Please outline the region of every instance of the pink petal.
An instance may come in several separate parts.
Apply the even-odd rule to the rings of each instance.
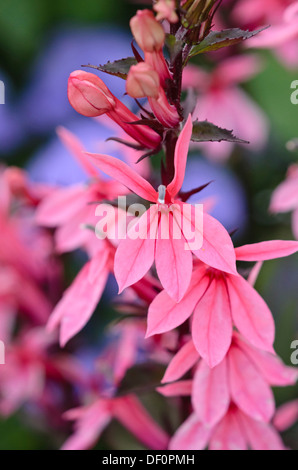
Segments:
[[[247,245],[245,245],[235,249],[237,261],[262,261],[274,259],[288,256],[298,251],[298,242],[294,241],[273,240]]]
[[[179,192],[182,186],[184,178],[189,146],[190,141],[192,133],[192,120],[191,115],[189,115],[186,123],[180,134],[176,144],[175,151],[174,161],[175,169],[175,174],[173,179],[171,183],[167,186],[167,190],[169,194],[172,198]]]
[[[227,290],[224,282],[214,280],[210,285],[208,289],[197,306],[194,313],[192,327],[192,336],[194,344],[199,353],[203,357],[210,367],[214,367],[222,361],[226,354],[230,346],[232,337],[232,323],[229,300]]]
[[[241,421],[241,426],[245,428],[245,433],[251,449],[254,450],[285,450],[283,443],[280,436],[272,426],[266,423],[259,421],[254,420],[242,413],[238,415]]]
[[[247,280],[249,284],[253,287],[255,284],[258,278],[260,272],[263,265],[263,262],[257,262],[254,266],[250,272]]]
[[[294,425],[298,420],[298,400],[294,400],[285,404],[278,408],[273,421],[274,425],[278,430],[278,431],[282,432],[288,429]]]
[[[157,273],[162,285],[169,295],[177,302],[182,299],[190,284],[192,272],[192,255],[191,251],[185,249],[186,242],[180,228],[172,214],[167,210],[163,211],[161,207],[162,212],[160,217],[158,237],[156,244],[156,249],[155,260]],[[175,239],[174,234],[180,233],[180,237]],[[164,238],[165,233],[169,235],[169,238]],[[161,224],[163,228],[161,229]]]
[[[209,450],[239,450],[247,450],[246,437],[244,431],[241,426],[238,417],[238,411],[230,410],[227,414],[222,420],[216,427],[212,436],[210,440],[209,446]]]
[[[95,234],[88,228],[86,226],[90,221],[94,220],[94,224],[90,223],[90,225],[95,226],[94,210],[93,206],[82,206],[72,218],[63,225],[56,230],[54,238],[55,238],[56,251],[60,254],[61,253],[69,252],[84,246],[91,236],[95,238]]]
[[[85,149],[83,145],[77,137],[71,132],[62,126],[57,128],[57,133],[60,139],[65,146],[70,152],[78,161],[86,171],[89,176],[98,178],[98,174],[92,165],[86,157],[84,153]]]
[[[182,324],[191,314],[197,303],[204,293],[210,280],[205,275],[205,269],[201,270],[198,270],[193,277],[189,288],[183,299],[178,304],[164,291],[157,295],[156,297],[149,307],[148,316],[148,324],[146,337],[167,332]]]
[[[100,436],[102,432],[109,423],[111,419],[110,413],[106,401],[100,400],[88,407],[71,410],[65,414],[66,419],[78,419],[78,423],[76,423],[76,429],[73,435],[70,436],[62,446],[61,450],[86,450],[92,448]]]
[[[153,231],[156,235],[158,220],[158,206],[154,205],[143,214],[132,228],[127,232],[126,239],[121,241],[117,249],[115,257],[115,266],[114,264],[115,275],[119,288],[119,292],[121,292],[127,287],[139,281],[149,270],[153,264],[155,253],[155,247],[156,239],[150,236],[150,231]],[[135,239],[133,235],[138,231],[139,237]]]
[[[104,256],[96,257],[85,265],[69,288],[65,292],[62,298],[55,308],[49,320],[47,327],[49,331],[53,331],[61,323],[60,342],[61,346],[64,347],[66,343],[84,327],[90,318],[98,303],[105,287],[108,275],[108,270],[106,264],[107,262],[108,252]],[[92,271],[94,263],[101,266],[101,275],[92,283],[89,278],[90,271]]]
[[[233,345],[229,351],[228,360],[228,365],[230,385],[231,396],[233,400],[241,410],[250,416],[254,419],[269,422],[273,415],[275,410],[275,405],[272,391],[260,373],[246,355],[237,347]]]
[[[228,288],[231,306],[232,318],[237,328],[248,341],[256,347],[270,352],[274,352],[272,346],[274,341],[275,331],[274,321],[271,313],[266,303],[250,284],[241,277],[229,276],[228,281]]]
[[[178,429],[172,438],[169,445],[169,450],[203,450],[206,446],[208,442],[211,432],[211,430],[202,424],[198,419],[195,413],[193,413]]]
[[[185,381],[180,381],[173,383],[160,387],[157,388],[157,391],[161,394],[166,397],[181,396],[190,396],[192,392],[193,384],[192,380],[183,380]]]
[[[255,76],[259,72],[261,68],[261,62],[257,56],[253,55],[240,55],[232,57],[226,59],[219,64],[215,70],[216,78],[220,80],[221,86],[228,87],[248,80]]]
[[[289,367],[284,364],[279,357],[275,355],[258,349],[253,347],[249,344],[244,341],[237,339],[237,344],[250,359],[254,364],[256,368],[260,371],[263,377],[270,385],[275,386],[283,386],[294,385],[298,378],[298,370],[293,367]]]
[[[137,357],[138,351],[138,343],[139,337],[138,332],[133,324],[128,323],[121,330],[121,335],[117,349],[117,354],[115,362],[114,371],[114,377],[117,383],[120,383],[128,369],[134,365]]]
[[[126,164],[120,160],[116,158],[110,156],[98,154],[86,153],[87,156],[89,156],[96,166],[102,171],[113,178],[114,178],[136,194],[145,199],[152,202],[157,202],[158,198],[158,193],[154,189],[149,182],[148,182],[141,176],[137,172],[132,169]]]
[[[41,202],[36,212],[36,220],[39,225],[50,227],[55,227],[63,224],[68,220],[69,220],[84,206],[87,193],[86,189],[81,184],[73,186],[55,190]]]
[[[164,376],[161,382],[162,383],[172,382],[177,380],[181,378],[186,372],[194,366],[199,359],[199,355],[193,344],[192,339],[183,346],[173,358],[169,364],[167,368]]]
[[[123,426],[127,429],[149,448],[156,450],[163,450],[167,448],[168,440],[169,440],[168,436],[151,417],[137,398],[131,395],[113,400],[113,416],[122,423]]]
[[[221,420],[227,411],[230,403],[230,398],[227,367],[227,362],[224,360],[218,365],[212,369],[202,360],[199,365],[194,377],[192,399],[192,404],[197,416],[199,420],[207,426],[212,427]]]
[[[287,212],[294,209],[298,207],[298,177],[289,177],[282,183],[278,187],[274,192],[271,200],[270,209],[273,213],[280,212]]]
[[[237,275],[236,266],[236,260],[234,247],[231,238],[226,230],[221,223],[208,214],[204,213],[203,224],[203,245],[201,249],[192,251],[201,261],[210,266],[219,270]]]

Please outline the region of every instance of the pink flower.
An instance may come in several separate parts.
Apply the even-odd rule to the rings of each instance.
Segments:
[[[65,442],[62,448],[64,450],[86,450],[92,447],[113,418],[118,421],[144,444],[150,448],[159,450],[166,449],[168,441],[168,436],[150,416],[143,406],[135,396],[128,395],[123,397],[115,398],[99,399],[87,406],[70,410],[65,414],[65,418],[76,421],[74,434]]]
[[[281,432],[283,432],[294,425],[298,420],[298,400],[293,400],[293,401],[286,403],[278,408],[273,421],[274,422],[274,426]]]
[[[298,165],[294,164],[289,168],[286,180],[278,186],[278,187],[274,192],[271,201],[270,207],[270,211],[274,213],[293,211],[292,221],[293,233],[298,240]]]
[[[36,403],[42,399],[47,383],[49,377],[53,383],[61,383],[76,384],[77,386],[86,385],[88,381],[87,375],[76,361],[68,355],[62,357],[58,354],[50,354],[48,349],[55,344],[55,338],[51,335],[47,334],[44,328],[31,328],[26,331],[21,332],[13,342],[9,344],[6,350],[6,365],[0,368],[0,413],[7,416],[18,410],[24,403]]]
[[[256,0],[243,0],[238,2],[234,10],[234,16],[236,20],[247,26],[253,27],[270,26],[269,28],[261,32],[255,37],[248,40],[245,46],[256,48],[269,48],[274,50],[282,62],[291,67],[295,67],[297,64],[298,40],[298,21],[297,17],[298,7],[298,2],[290,0],[266,0],[261,2]]]
[[[100,169],[120,182],[141,197],[153,203],[130,230],[125,239],[121,241],[116,252],[114,269],[120,292],[125,288],[135,283],[147,273],[155,260],[158,276],[163,286],[175,301],[181,300],[189,285],[192,271],[192,255],[189,247],[196,256],[207,264],[225,272],[236,273],[235,266],[235,256],[232,242],[228,234],[218,221],[206,214],[202,215],[204,228],[195,225],[194,207],[178,200],[177,195],[181,188],[184,176],[189,143],[193,129],[190,116],[178,139],[175,150],[175,174],[173,179],[166,187],[162,185],[157,192],[150,184],[134,171],[118,159],[104,155],[94,154],[88,154]],[[199,249],[190,247],[195,234],[199,240],[203,239],[203,246]],[[192,230],[191,234],[184,229],[187,225],[191,224]],[[162,230],[167,230],[168,238],[162,236]]]
[[[169,104],[165,93],[160,84],[159,74],[150,66],[144,62],[131,67],[127,79],[126,86],[126,90],[129,95],[135,98],[147,97],[152,111],[161,124],[167,128],[177,127],[180,121],[180,118],[176,109],[174,106]]]
[[[129,123],[138,121],[138,117],[131,112],[127,107],[112,94],[101,79],[94,74],[79,70],[71,73],[68,82],[68,96],[70,103],[76,111],[85,116],[93,117],[105,114],[114,121],[129,135],[144,148],[155,148],[159,146],[161,140],[159,135],[147,126],[136,126]]]
[[[246,415],[233,404],[232,404],[226,414],[220,422],[211,428],[202,424],[195,413],[191,414],[189,418],[182,424],[170,441],[169,450],[202,450],[208,446],[209,450],[286,450],[279,435],[273,426],[267,423],[255,420]]]
[[[159,75],[162,87],[164,86],[167,79],[171,79],[172,78],[166,61],[163,54],[163,48],[165,40],[165,33],[162,26],[160,24],[155,18],[153,12],[149,10],[139,10],[135,16],[130,20],[130,25],[132,33],[137,43],[144,53],[146,63],[152,67]]]
[[[176,12],[176,9],[175,0],[158,0],[154,6],[153,7],[154,11],[157,13],[156,20],[158,21],[167,20],[171,23],[177,23],[179,18]]]
[[[298,378],[298,371],[294,368],[286,367],[278,357],[273,354],[258,350],[243,339],[238,333],[234,333],[231,345],[223,361],[211,369],[204,360],[200,360],[195,372],[191,391],[193,408],[200,422],[207,426],[212,427],[218,423],[226,414],[232,401],[244,413],[254,420],[267,422],[271,421],[275,411],[274,397],[270,386],[281,386],[294,385]],[[174,381],[181,378],[200,358],[192,342],[188,341],[174,357],[170,363],[163,378],[162,383]],[[163,395],[163,386],[158,389]]]
[[[192,325],[192,337],[194,345],[198,352],[210,367],[214,367],[222,361],[230,347],[232,338],[233,324],[253,346],[271,352],[274,339],[274,322],[270,310],[262,298],[244,278],[208,267],[202,263],[198,263],[193,272],[190,285],[182,301],[176,304],[166,291],[161,291],[149,307],[147,337],[174,329],[186,321],[193,312]],[[235,249],[238,261],[261,261],[289,255],[298,251],[298,243],[289,241],[273,241],[256,244],[248,245]]]
[[[257,151],[263,147],[267,139],[268,131],[268,124],[265,115],[238,85],[255,75],[259,68],[259,64],[254,56],[237,56],[223,60],[210,74],[202,70],[192,66],[187,67],[183,76],[183,88],[193,88],[199,92],[199,96],[197,102],[193,115],[193,117],[201,121],[207,120],[219,126],[233,131],[234,135],[250,142],[249,148]],[[235,144],[228,142],[208,142],[201,145],[203,149],[210,158],[217,160],[225,160],[230,156]]]

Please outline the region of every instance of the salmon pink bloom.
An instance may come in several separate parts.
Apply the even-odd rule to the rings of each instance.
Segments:
[[[200,358],[191,340],[185,344],[172,360],[169,365],[162,381],[164,383],[181,378],[195,363],[199,362],[194,375],[191,394],[193,407],[198,418],[204,425],[212,427],[220,421],[228,411],[231,402],[235,403],[242,411],[253,419],[267,422],[271,421],[275,411],[274,397],[270,386],[283,386],[294,385],[298,378],[298,371],[294,368],[285,366],[276,355],[262,351],[252,346],[241,337],[238,333],[234,333],[231,345],[223,361],[212,369],[206,362]],[[158,389],[163,394],[163,386]]]
[[[271,213],[279,213],[284,212],[293,211],[292,222],[293,232],[297,240],[298,238],[298,164],[290,165],[287,176],[286,180],[278,186],[278,187],[274,192],[271,200],[270,209]]]
[[[50,354],[49,350],[56,342],[55,337],[46,333],[45,329],[40,327],[36,328],[31,328],[22,332],[6,347],[6,367],[0,367],[0,414],[7,416],[15,412],[25,403],[36,403],[41,400],[46,388],[48,379],[54,383],[74,383],[78,386],[85,385],[88,381],[86,373],[82,369],[79,363],[70,356],[66,354],[62,359],[61,354]]]
[[[78,70],[70,74],[68,82],[68,97],[70,103],[76,111],[85,116],[92,117],[100,116],[104,113],[115,122],[130,136],[144,148],[150,148],[154,149],[159,146],[161,138],[158,134],[147,126],[139,126],[133,125],[130,123],[138,121],[138,117],[134,114],[120,101],[112,94],[101,79],[94,74]]]
[[[164,86],[167,79],[171,79],[171,75],[167,64],[163,54],[163,48],[165,40],[165,33],[162,26],[160,24],[155,18],[153,12],[149,10],[139,10],[135,16],[130,20],[130,25],[132,33],[137,43],[144,53],[146,63],[152,67],[159,75],[162,87]]]
[[[232,404],[226,414],[220,422],[211,428],[202,424],[195,412],[183,423],[172,438],[169,445],[169,450],[203,450],[208,446],[209,450],[286,450],[286,449],[276,429],[270,424],[255,420],[251,418],[241,411],[236,405]]]
[[[192,271],[192,257],[191,250],[197,257],[210,266],[222,271],[236,274],[234,248],[230,237],[222,225],[209,215],[200,213],[203,217],[203,227],[201,221],[201,217],[196,217],[195,207],[180,201],[177,196],[183,183],[189,143],[192,131],[191,117],[190,116],[178,139],[175,150],[175,174],[173,180],[166,186],[160,185],[158,192],[147,181],[118,159],[104,155],[96,154],[88,154],[96,165],[103,171],[116,179],[142,198],[152,203],[151,207],[139,218],[137,222],[128,232],[125,239],[121,241],[116,252],[114,269],[120,292],[125,288],[135,283],[144,276],[151,267],[154,260],[159,278],[164,288],[175,301],[181,300],[189,285]],[[197,227],[194,221],[199,219]],[[185,230],[191,226],[191,230]]]
[[[79,184],[70,187],[56,189],[42,201],[38,208],[36,215],[37,223],[46,227],[57,228],[55,235],[56,251],[62,253],[81,248],[86,251],[90,259],[84,266],[53,311],[48,323],[48,330],[52,331],[60,325],[60,342],[63,346],[76,334],[83,328],[90,318],[98,303],[105,288],[109,272],[111,272],[115,249],[108,241],[96,239],[94,232],[86,227],[89,225],[95,227],[97,220],[94,202],[105,200],[112,200],[120,194],[125,194],[127,191],[125,187],[116,182],[103,180],[91,164],[84,156],[84,148],[78,139],[65,129],[60,128],[59,135],[66,146],[82,164],[91,179],[89,185]]]
[[[276,428],[281,432],[283,432],[294,425],[298,420],[298,400],[293,400],[293,401],[286,403],[278,408],[273,421]]]
[[[234,16],[235,20],[246,26],[253,27],[267,26],[270,25],[270,27],[262,32],[254,38],[249,39],[246,44],[247,47],[260,48],[266,48],[273,49],[283,63],[290,67],[297,67],[297,57],[298,47],[297,43],[298,31],[298,21],[297,17],[298,9],[298,2],[291,0],[267,0],[262,2],[255,0],[242,0],[235,5]]]
[[[135,98],[147,97],[152,111],[161,124],[162,124],[167,128],[172,128],[177,126],[180,122],[180,118],[176,109],[174,106],[169,104],[165,92],[161,86],[158,74],[147,64],[143,62],[131,67],[127,79],[126,86],[126,90],[129,95]]]
[[[161,291],[149,307],[147,337],[169,331],[179,326],[193,314],[192,323],[192,339],[197,351],[210,367],[214,367],[222,361],[230,347],[232,338],[233,324],[254,347],[271,352],[274,339],[274,322],[270,310],[262,298],[244,278],[215,269],[199,263],[194,270],[189,288],[184,297],[179,303],[175,303],[166,291]],[[272,241],[238,247],[235,251],[238,261],[261,261],[289,255],[298,251],[298,243],[294,241]]]
[[[255,56],[235,56],[221,61],[210,74],[194,66],[190,66],[185,69],[183,76],[183,88],[194,88],[199,94],[193,117],[200,121],[207,120],[219,126],[233,131],[235,135],[250,142],[250,148],[257,151],[263,147],[267,139],[268,133],[268,125],[267,118],[258,106],[248,97],[244,91],[239,88],[239,84],[248,80],[256,74],[259,69],[260,65]],[[214,160],[225,160],[230,156],[235,144],[231,142],[207,142],[200,145],[209,157]]]
[[[167,20],[171,23],[177,23],[178,21],[178,16],[176,12],[176,9],[175,0],[158,0],[153,7],[154,11],[157,13],[156,20],[159,21]]]
[[[75,421],[75,430],[73,435],[69,437],[62,447],[62,450],[87,450],[93,447],[96,443],[104,429],[108,426],[112,419],[116,419],[140,441],[151,449],[161,450],[166,449],[169,439],[167,435],[151,417],[137,398],[132,395],[129,395],[117,398],[98,399],[89,405],[82,407],[70,410],[64,414],[66,419]]]

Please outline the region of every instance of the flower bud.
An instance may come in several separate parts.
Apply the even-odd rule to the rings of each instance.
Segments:
[[[176,12],[176,8],[175,1],[173,0],[158,0],[156,4],[155,4],[153,8],[156,13],[157,13],[156,20],[158,21],[167,20],[171,23],[177,23],[179,19],[177,14]]]
[[[160,82],[158,73],[154,70],[147,64],[143,62],[131,67],[127,78],[126,85],[126,90],[129,95],[134,98],[150,97],[154,98],[158,98],[159,94]]]
[[[156,20],[152,11],[148,10],[139,10],[135,16],[130,20],[130,25],[132,33],[137,43],[142,50],[146,52],[152,52],[161,50],[164,44],[165,40],[165,33],[160,23]]]
[[[85,116],[92,117],[99,116],[113,110],[116,105],[116,102],[114,97],[101,79],[94,74],[78,70],[70,74],[68,82],[68,99],[73,108],[79,113]]]

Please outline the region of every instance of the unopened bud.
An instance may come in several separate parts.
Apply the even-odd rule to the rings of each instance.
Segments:
[[[71,73],[68,82],[68,99],[73,108],[79,113],[85,116],[92,117],[99,116],[113,110],[116,105],[116,102],[113,96],[102,80],[94,74],[79,70]]]
[[[158,73],[154,70],[147,64],[143,62],[131,67],[127,78],[126,85],[126,90],[129,95],[134,98],[150,97],[154,98],[158,98],[160,86],[160,82]]]
[[[132,33],[137,43],[142,50],[146,52],[152,52],[161,50],[164,44],[165,40],[165,33],[160,23],[156,20],[152,11],[148,10],[139,10],[135,16],[130,20],[130,25]]]
[[[157,14],[156,19],[158,21],[167,20],[171,23],[177,23],[179,19],[176,10],[175,0],[158,0],[154,6],[153,8]]]
[[[183,4],[183,8],[186,13],[184,17],[183,23],[185,27],[191,27],[189,28],[195,27],[199,24],[204,22],[207,20],[212,8],[218,0],[188,0]]]

